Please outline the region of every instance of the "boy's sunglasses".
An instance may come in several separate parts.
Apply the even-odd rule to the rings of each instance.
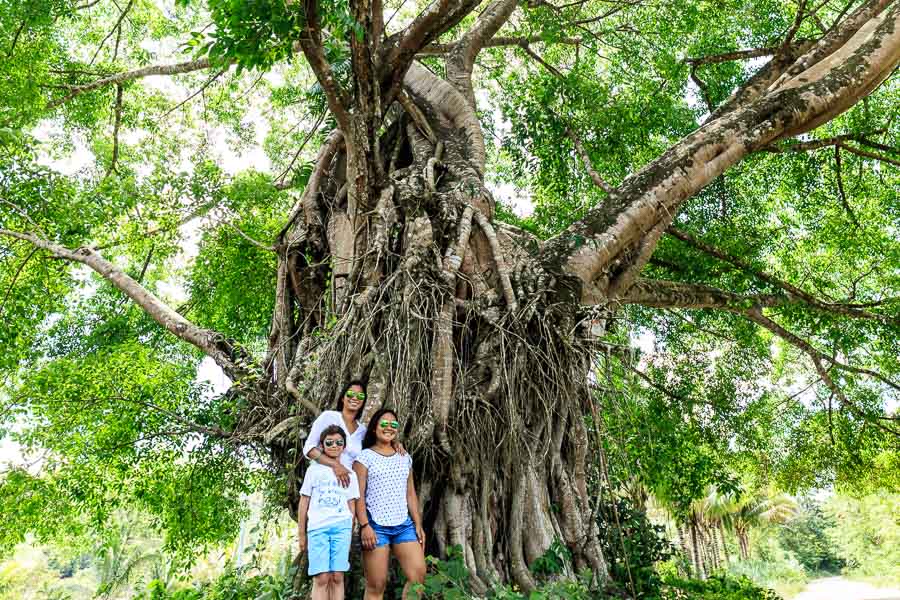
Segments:
[[[345,393],[345,397],[353,399],[365,400],[366,396],[365,392],[355,392],[351,390]]]
[[[399,428],[399,422],[397,421],[380,420],[379,423],[380,427],[385,428],[390,428],[396,430]]]
[[[343,439],[326,439],[323,443],[325,447],[329,448],[335,446],[339,447],[343,447],[345,444]]]

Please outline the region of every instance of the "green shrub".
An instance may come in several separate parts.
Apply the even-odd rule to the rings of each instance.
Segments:
[[[654,598],[658,593],[661,581],[655,565],[671,558],[675,553],[675,549],[665,535],[665,528],[651,523],[644,512],[637,509],[625,499],[618,498],[603,501],[599,504],[597,517],[600,533],[601,548],[607,561],[613,586],[627,592],[635,598]]]
[[[546,551],[529,566],[531,573],[540,577],[548,577],[560,574],[564,572],[566,565],[571,563],[572,556],[571,553],[564,543],[557,539],[550,546]]]
[[[195,584],[191,587],[171,590],[160,580],[154,580],[149,583],[143,592],[139,593],[134,600],[288,600],[293,597],[292,585],[294,568],[286,574],[277,572],[248,576],[245,569],[227,568],[223,574],[211,582],[203,584]]]
[[[448,555],[446,560],[441,560],[432,556],[425,557],[429,569],[426,575],[424,584],[416,587],[422,599],[464,600],[471,597],[469,589],[470,574],[464,563],[463,550],[460,546],[454,546],[448,549]]]
[[[772,590],[759,587],[746,577],[721,574],[715,574],[705,580],[689,579],[682,579],[671,576],[664,578],[661,599],[666,600],[781,600],[781,597]]]
[[[826,512],[835,519],[837,525],[826,532],[839,555],[846,560],[848,569],[853,575],[876,578],[885,584],[894,585],[900,583],[900,571],[896,568],[900,561],[900,522],[897,518],[900,495],[882,492],[857,499],[843,496],[835,496],[826,503]]]
[[[819,503],[811,499],[803,499],[800,503],[802,509],[798,516],[778,530],[778,538],[782,547],[794,555],[809,575],[821,573],[839,573],[845,562],[835,551],[835,545],[828,539],[828,533],[835,525],[833,516],[826,514]]]

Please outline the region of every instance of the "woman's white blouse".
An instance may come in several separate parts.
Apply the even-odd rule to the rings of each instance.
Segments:
[[[367,510],[376,524],[383,526],[394,526],[402,524],[409,517],[407,501],[407,483],[412,464],[411,455],[397,452],[389,456],[384,456],[370,448],[361,451],[356,460],[367,469],[365,500]]]
[[[303,448],[303,455],[307,456],[310,450],[317,447],[323,430],[332,425],[338,425],[343,429],[347,437],[345,448],[340,457],[340,463],[348,469],[352,469],[353,463],[362,449],[362,442],[366,432],[366,427],[358,422],[356,431],[351,434],[347,429],[341,413],[337,411],[323,411],[315,420],[312,425]]]

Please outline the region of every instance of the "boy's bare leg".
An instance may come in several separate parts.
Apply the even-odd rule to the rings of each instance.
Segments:
[[[344,600],[344,572],[331,572],[330,600]]]
[[[326,572],[324,573],[320,573],[314,576],[311,600],[329,600],[329,594],[331,579],[331,573]]]

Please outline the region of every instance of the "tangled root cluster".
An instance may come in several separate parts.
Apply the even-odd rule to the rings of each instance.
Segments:
[[[449,546],[461,546],[477,589],[494,581],[511,579],[527,590],[534,584],[526,565],[539,558],[557,538],[571,548],[576,570],[588,566],[600,575],[605,572],[586,490],[587,438],[582,416],[588,413],[588,376],[594,345],[583,334],[577,314],[569,303],[555,304],[547,292],[554,282],[533,257],[537,242],[521,231],[492,223],[493,201],[482,182],[483,144],[473,143],[473,131],[481,131],[462,110],[458,92],[421,70],[411,69],[405,92],[393,107],[382,139],[384,183],[376,200],[361,208],[348,195],[339,135],[326,143],[292,228],[285,232],[269,360],[275,390],[266,402],[267,422],[283,423],[269,431],[275,459],[290,470],[288,497],[296,499],[298,471],[303,469],[302,440],[274,436],[308,422],[321,410],[333,408],[342,385],[353,377],[369,381],[368,412],[382,405],[394,407],[403,424],[403,440],[413,457],[431,552],[444,554]]]

